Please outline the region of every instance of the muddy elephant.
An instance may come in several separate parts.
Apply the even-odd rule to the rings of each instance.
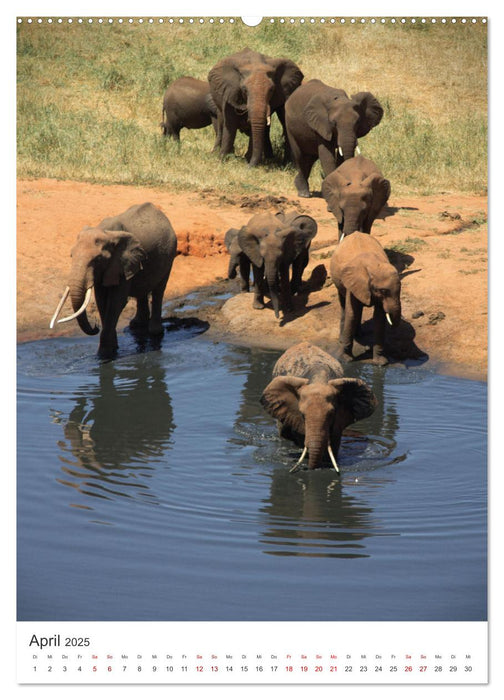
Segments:
[[[370,233],[372,225],[389,198],[391,189],[389,180],[385,179],[376,165],[370,160],[359,155],[345,161],[325,178],[322,184],[322,194],[328,205],[328,209],[337,219],[340,232],[342,237],[356,231]]]
[[[316,78],[300,86],[288,99],[285,106],[285,115],[286,127],[293,160],[298,171],[294,182],[300,197],[310,197],[308,179],[313,165],[319,158],[325,178],[344,161],[353,157],[358,147],[358,139],[364,136],[382,120],[383,109],[377,99],[369,92],[359,92],[349,97],[344,90],[331,87]]]
[[[393,327],[401,322],[401,302],[400,298],[401,284],[399,273],[389,261],[383,248],[377,240],[369,235],[361,232],[354,232],[338,244],[331,258],[330,265],[330,274],[333,282],[337,288],[341,310],[339,349],[342,359],[349,361],[353,359],[352,350],[354,337],[360,328],[363,306],[373,307],[373,364],[383,365],[389,362],[384,355],[385,326],[387,322]]]
[[[218,129],[217,110],[210,92],[210,87],[207,81],[199,80],[188,76],[184,76],[174,81],[166,90],[163,100],[162,121],[161,125],[164,136],[172,136],[176,141],[180,140],[180,132],[182,128],[195,129],[200,129],[212,124],[216,135],[216,144],[218,140]]]
[[[320,467],[327,452],[334,468],[339,471],[336,459],[343,431],[347,426],[372,414],[377,404],[374,394],[365,382],[359,379],[345,377],[340,362],[318,347],[306,342],[301,342],[289,348],[277,361],[273,370],[273,379],[263,391],[260,401],[267,412],[277,419],[280,436],[290,440],[303,449],[301,456],[291,471],[299,469],[307,452],[309,470]]]
[[[114,357],[118,347],[116,327],[120,315],[130,297],[137,298],[137,313],[130,323],[131,328],[148,330],[151,335],[162,335],[161,309],[164,291],[168,280],[177,248],[177,239],[169,220],[162,211],[150,202],[131,207],[119,215],[106,218],[95,227],[85,227],[79,234],[72,250],[72,264],[69,282],[49,326],[76,319],[83,332],[90,335],[100,333],[99,328],[90,324],[86,311],[93,288],[102,326],[98,353],[101,358],[108,359]],[[58,320],[63,304],[69,295],[74,313],[67,317]],[[151,313],[148,298],[150,293],[152,297]]]
[[[221,138],[220,155],[224,156],[232,152],[237,129],[246,130],[245,120],[250,128],[250,141],[247,156],[250,166],[257,166],[264,156],[272,156],[272,151],[269,136],[269,127],[271,115],[276,112],[286,137],[284,110],[284,105],[287,98],[302,82],[303,74],[297,65],[289,59],[269,57],[245,47],[245,49],[224,58],[211,69],[208,76],[211,92],[218,111],[221,128]]]
[[[300,290],[303,272],[308,262],[311,242],[317,232],[317,224],[313,218],[299,214],[296,210],[284,213],[267,213],[254,215],[238,234],[238,242],[241,249],[251,262],[254,275],[254,295],[253,308],[264,308],[264,295],[267,289],[271,299],[276,319],[280,317],[280,312],[285,313],[292,310],[292,296]]]

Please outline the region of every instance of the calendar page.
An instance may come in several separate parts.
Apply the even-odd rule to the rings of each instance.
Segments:
[[[18,687],[105,685],[285,686],[392,685],[486,686],[488,682],[487,474],[488,254],[487,227],[488,19],[479,11],[424,15],[338,7],[228,10],[125,7],[37,15],[18,12],[9,29],[16,29],[17,219],[16,655]]]

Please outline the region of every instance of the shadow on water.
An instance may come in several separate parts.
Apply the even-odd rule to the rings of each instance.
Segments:
[[[148,482],[156,464],[170,447],[172,433],[175,427],[171,400],[165,380],[165,368],[153,355],[148,363],[131,361],[127,364],[103,363],[91,374],[96,380],[80,386],[73,396],[73,407],[67,416],[58,411],[52,410],[53,422],[62,425],[64,438],[58,442],[63,475],[56,481],[85,495],[105,499],[120,497],[134,498],[140,495],[155,501],[156,497],[150,490]],[[144,409],[148,400],[149,410]]]

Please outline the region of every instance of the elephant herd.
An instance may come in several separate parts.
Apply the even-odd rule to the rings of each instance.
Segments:
[[[283,128],[286,158],[292,158],[297,170],[295,184],[299,196],[310,196],[308,181],[312,166],[319,158],[325,175],[321,193],[338,222],[340,237],[330,259],[330,274],[341,304],[338,359],[353,360],[352,345],[361,323],[363,306],[373,307],[373,363],[385,365],[384,342],[386,324],[397,325],[401,320],[400,277],[379,242],[370,234],[373,222],[390,196],[390,185],[375,164],[359,154],[357,141],[381,121],[384,109],[369,91],[350,96],[315,79],[304,83],[301,69],[290,59],[268,57],[247,48],[220,61],[209,71],[207,83],[188,77],[178,79],[165,91],[162,130],[178,140],[181,128],[201,128],[212,124],[215,131],[215,148],[224,156],[232,151],[237,129],[249,135],[247,159],[252,167],[272,154],[269,132],[271,115],[276,113]],[[93,288],[102,326],[98,353],[101,358],[113,358],[118,348],[116,325],[129,297],[137,298],[137,312],[130,325],[154,335],[162,335],[161,304],[177,248],[177,240],[168,218],[152,203],[144,203],[81,231],[72,252],[72,270],[69,282],[49,326],[75,319],[86,334],[101,332],[90,324],[85,311]],[[310,470],[320,466],[327,452],[335,471],[339,471],[336,459],[343,430],[353,422],[369,416],[377,406],[373,392],[362,380],[346,378],[339,361],[318,347],[304,341],[291,347],[279,358],[260,400],[265,410],[278,420],[280,434],[304,449],[293,470],[298,470],[308,451]],[[317,222],[311,217],[294,210],[256,214],[239,229],[230,229],[224,237],[229,256],[228,278],[239,276],[242,291],[249,292],[252,271],[253,309],[264,309],[267,294],[277,318],[293,309],[293,296],[301,290],[303,273],[309,261],[310,244],[317,233]],[[59,320],[63,305],[69,295],[74,313]]]

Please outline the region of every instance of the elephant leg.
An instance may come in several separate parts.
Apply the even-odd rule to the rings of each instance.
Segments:
[[[163,335],[164,331],[162,323],[162,305],[164,293],[169,276],[169,272],[165,276],[152,290],[151,315],[148,325],[149,334],[154,335]]]
[[[290,144],[287,133],[285,119],[285,107],[286,106],[282,105],[276,109],[276,113],[281,124],[282,128],[283,137],[284,145],[283,164],[286,165],[292,161],[292,154]]]
[[[345,319],[345,310],[346,294],[338,290],[338,294],[340,306],[340,322],[339,337],[341,338],[343,335]]]
[[[215,140],[213,148],[213,152],[218,151],[221,144],[221,132],[222,130],[219,121],[218,117],[212,117],[211,120],[215,135]]]
[[[236,116],[230,107],[226,105],[223,117],[223,121],[220,153],[222,157],[234,152],[234,145],[237,129],[237,125]]]
[[[318,148],[318,156],[321,163],[322,169],[325,177],[327,177],[332,171],[336,169],[337,165],[336,158],[333,151],[329,148],[325,144],[321,143]]]
[[[257,268],[254,264],[253,267],[254,292],[253,309],[264,309],[264,295],[265,291],[264,280],[264,274],[262,268]]]
[[[128,295],[128,289],[125,283],[114,287],[109,287],[105,293],[106,297],[106,307],[103,322],[103,327],[100,336],[100,340],[98,353],[101,358],[105,359],[109,359],[113,357],[118,349],[118,345],[116,327],[121,313],[127,303]]]
[[[309,189],[308,180],[312,167],[318,157],[308,154],[300,154],[296,163],[299,171],[295,178],[294,183],[298,193],[298,196],[307,198],[311,196]]]
[[[353,359],[352,349],[353,347],[353,342],[357,328],[362,312],[362,303],[353,296],[349,290],[346,291],[344,320],[343,325],[343,329],[339,339],[339,353],[343,360],[349,361]]]
[[[374,331],[373,354],[373,363],[382,366],[388,364],[388,361],[384,354],[384,344],[386,319],[384,310],[379,303],[374,306],[373,321]]]
[[[244,255],[242,253],[239,264],[240,270],[240,283],[242,292],[249,292],[250,288],[250,268],[251,264],[249,259]]]
[[[299,292],[301,288],[302,280],[302,275],[308,263],[309,255],[308,250],[303,250],[294,260],[292,266],[292,279],[290,285],[291,294],[295,294]]]
[[[149,321],[149,311],[148,296],[146,295],[143,297],[137,298],[137,308],[135,317],[131,320],[129,325],[131,329],[138,329],[147,328]]]

